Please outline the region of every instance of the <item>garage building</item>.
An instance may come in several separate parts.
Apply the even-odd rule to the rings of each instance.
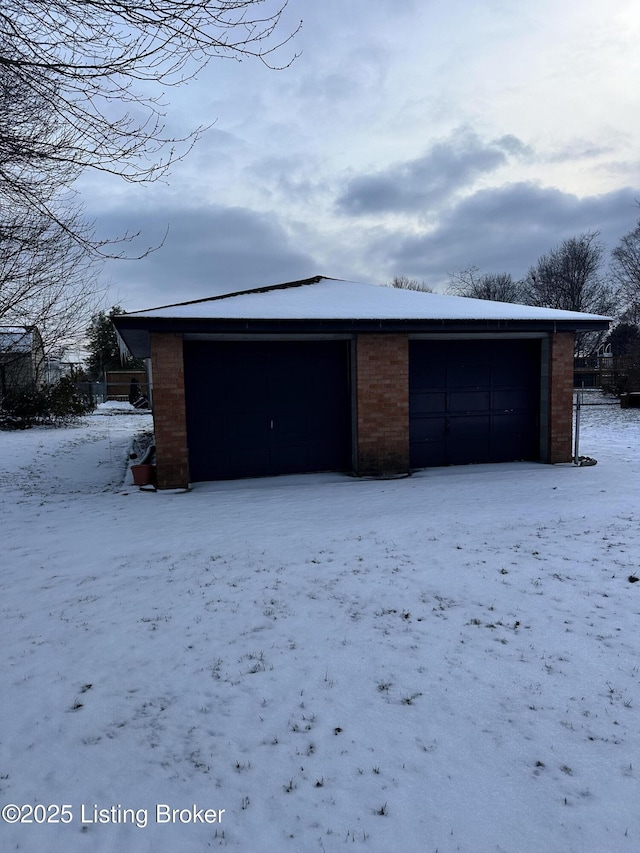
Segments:
[[[321,471],[342,471],[363,476],[391,476],[431,466],[524,460],[558,463],[572,460],[572,387],[575,332],[608,329],[608,317],[399,289],[318,277],[120,315],[113,319],[119,334],[132,356],[150,358],[158,484],[160,488],[184,487],[198,481]]]

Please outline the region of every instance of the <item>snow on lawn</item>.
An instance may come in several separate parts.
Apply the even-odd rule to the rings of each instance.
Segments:
[[[258,853],[289,851],[634,851],[640,849],[640,585],[629,581],[639,573],[640,411],[596,406],[583,408],[580,452],[598,459],[596,467],[515,464],[427,470],[404,480],[370,481],[327,474],[197,485],[190,493],[152,494],[132,488],[125,464],[132,435],[150,427],[149,415],[91,416],[73,428],[0,433],[0,472],[3,551],[1,612],[0,803],[24,806],[22,817],[56,817],[61,823],[0,823],[2,851],[202,851],[218,847]]]

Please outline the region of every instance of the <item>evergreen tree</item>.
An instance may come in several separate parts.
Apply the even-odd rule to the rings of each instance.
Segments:
[[[87,369],[91,379],[102,380],[106,371],[113,370],[144,370],[144,360],[122,355],[118,343],[116,331],[112,321],[113,316],[125,313],[121,307],[117,305],[111,308],[109,312],[101,311],[93,315],[87,333],[89,356],[87,363]]]

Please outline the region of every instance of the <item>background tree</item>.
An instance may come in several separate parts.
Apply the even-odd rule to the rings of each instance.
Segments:
[[[636,325],[622,322],[618,324],[607,336],[606,343],[611,345],[611,352],[613,356],[632,356],[640,362],[640,328]]]
[[[165,134],[163,104],[160,99],[167,86],[176,86],[188,80],[213,57],[242,58],[251,56],[269,65],[275,51],[293,36],[276,36],[286,1],[276,0],[95,0],[4,0],[0,9],[0,204],[19,202],[32,212],[58,219],[52,200],[61,187],[68,187],[82,170],[88,167],[115,174],[130,182],[151,181],[165,174],[174,160],[183,156],[204,129],[199,126],[179,140]],[[70,232],[86,246],[86,231]]]
[[[611,271],[614,278],[620,288],[622,300],[624,304],[624,317],[630,322],[637,325],[640,323],[640,220],[636,228],[621,238],[617,246],[612,253]]]
[[[120,350],[116,332],[111,319],[116,315],[125,313],[121,307],[117,305],[111,308],[109,312],[101,311],[94,314],[87,330],[87,347],[89,354],[87,362],[87,370],[91,378],[95,380],[103,380],[105,371],[112,370],[144,370],[144,361],[127,356],[123,357]]]
[[[4,65],[0,64],[0,320],[3,325],[36,327],[41,335],[45,356],[57,355],[63,349],[78,342],[97,303],[97,262],[87,250],[87,246],[96,246],[93,229],[86,221],[81,208],[72,194],[62,192],[64,182],[70,182],[77,173],[66,157],[70,135],[64,133],[53,100],[47,101],[26,85]]]
[[[537,306],[611,316],[615,314],[618,302],[616,291],[604,272],[604,249],[598,238],[598,232],[587,232],[576,237],[565,240],[556,248],[540,258],[535,266],[530,269],[524,283],[525,303]],[[584,333],[576,336],[576,349],[588,356],[602,341],[606,333]]]
[[[433,292],[431,286],[430,288],[424,280],[419,280],[414,278],[410,278],[404,275],[396,276],[389,282],[389,286],[396,288],[418,291],[429,292]]]
[[[511,303],[521,302],[523,298],[522,286],[520,282],[514,281],[510,273],[490,274],[481,274],[476,266],[472,266],[460,272],[452,274],[447,288],[450,293],[460,296]]]
[[[0,218],[0,324],[7,326],[37,326],[42,339],[45,356],[49,356],[76,343],[83,333],[97,302],[96,266],[93,260],[70,234],[70,230],[87,232],[80,213],[72,208],[58,212],[62,224],[40,215],[18,208]]]
[[[0,203],[5,210],[17,208],[41,214],[50,210],[54,219],[57,197],[62,187],[70,184],[79,172],[73,161],[73,132],[65,126],[58,112],[59,98],[55,91],[50,91],[48,96],[29,85],[12,66],[6,64],[1,57],[10,47],[0,35],[0,168]],[[4,19],[0,10],[0,27]],[[43,80],[48,75],[43,71]]]
[[[120,257],[134,235],[123,235],[114,242],[98,240],[70,189],[84,169],[92,168],[117,175],[129,182],[152,181],[165,174],[174,160],[183,157],[204,129],[195,127],[181,141],[166,134],[160,89],[184,83],[214,56],[232,58],[254,57],[268,65],[275,51],[290,39],[276,36],[286,0],[102,0],[4,0],[0,7],[0,322],[39,327],[47,349],[66,343],[85,330],[95,306],[96,256]]]
[[[623,362],[614,363],[614,371],[605,390],[609,391],[618,396],[630,391],[640,391],[640,328],[636,324],[620,322],[607,336],[605,343],[610,345],[611,355],[615,357],[623,357]]]
[[[587,232],[576,237],[565,240],[556,248],[539,258],[535,266],[531,267],[524,281],[524,295],[528,304],[544,307],[606,315],[613,313],[616,307],[616,292],[603,272],[604,260],[604,249],[598,238],[598,232]]]

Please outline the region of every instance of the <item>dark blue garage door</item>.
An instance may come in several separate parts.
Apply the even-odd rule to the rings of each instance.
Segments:
[[[410,463],[413,468],[458,464],[539,459],[540,342],[532,340],[476,341],[414,341],[410,342]]]
[[[207,480],[348,469],[351,462],[351,433],[348,346],[346,342],[218,342],[186,341],[184,345],[185,382],[190,473],[192,482]]]

